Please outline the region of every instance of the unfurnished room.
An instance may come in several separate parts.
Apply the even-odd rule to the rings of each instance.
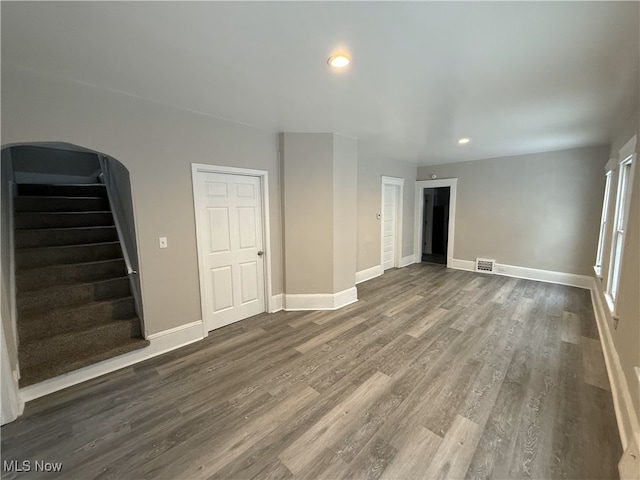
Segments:
[[[640,130],[640,1],[517,2],[426,2],[1,1],[1,164],[0,179],[1,447],[2,479],[394,479],[640,479],[640,173],[637,168]]]

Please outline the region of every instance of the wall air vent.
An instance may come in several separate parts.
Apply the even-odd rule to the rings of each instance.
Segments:
[[[476,258],[475,269],[476,272],[493,273],[495,272],[495,259]]]

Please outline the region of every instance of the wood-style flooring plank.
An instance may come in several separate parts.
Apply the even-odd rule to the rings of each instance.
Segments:
[[[422,478],[431,479],[457,479],[464,478],[480,438],[481,431],[479,426],[473,422],[461,416],[457,416],[454,421],[450,429],[437,449]]]
[[[28,403],[21,419],[2,427],[2,460],[63,461],[63,471],[48,473],[45,478],[125,480],[154,479],[255,479],[502,478],[615,479],[622,451],[590,297],[586,290],[494,275],[452,270],[437,265],[417,264],[401,269],[390,269],[384,275],[358,285],[359,301],[337,311],[265,313],[211,332],[205,340]],[[2,471],[2,479],[40,478],[35,473]]]
[[[325,331],[317,336],[310,339],[294,348],[303,354],[339,336],[343,333],[360,324],[366,321],[366,319],[361,317],[353,317],[348,320],[337,325],[333,328]]]
[[[606,390],[610,390],[610,387],[605,364],[602,348],[600,341],[592,338],[582,337],[581,341],[584,378],[585,383]]]
[[[581,323],[580,319],[576,314],[571,312],[565,311],[563,313],[561,335],[561,340],[565,342],[576,344],[580,344],[581,334]]]
[[[378,372],[373,375],[348,397],[334,408],[318,422],[312,426],[295,442],[281,453],[279,457],[289,470],[296,474],[303,473],[320,453],[322,449],[329,447],[342,435],[346,432],[350,425],[363,416],[367,407],[374,402],[379,395],[391,384],[391,378]]]
[[[383,472],[380,478],[390,480],[394,480],[404,478],[423,478],[424,472],[427,470],[443,439],[439,436],[422,426],[418,424],[409,432],[406,438],[405,443],[394,456],[393,459]]]

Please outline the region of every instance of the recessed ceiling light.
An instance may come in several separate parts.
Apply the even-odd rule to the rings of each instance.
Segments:
[[[328,64],[335,68],[342,68],[346,67],[350,64],[351,60],[346,54],[341,53],[336,55],[332,56],[328,59]]]
[[[458,143],[462,145],[470,142],[470,138],[465,137],[458,139]]]

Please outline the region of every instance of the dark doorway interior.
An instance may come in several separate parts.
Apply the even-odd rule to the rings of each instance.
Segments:
[[[441,187],[439,188],[429,188],[424,190],[423,244],[422,251],[422,261],[431,263],[446,264],[447,254],[449,211],[450,187]]]

